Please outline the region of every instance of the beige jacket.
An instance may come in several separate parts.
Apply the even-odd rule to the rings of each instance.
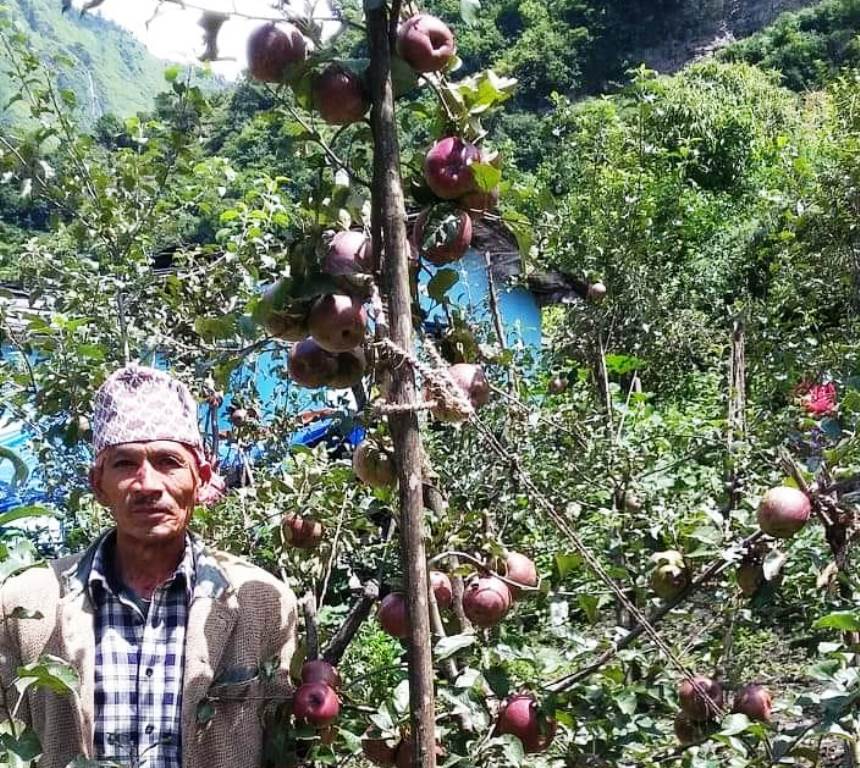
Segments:
[[[255,768],[263,762],[262,708],[291,695],[288,668],[296,643],[296,599],[288,587],[265,571],[231,555],[203,548],[205,556],[197,560],[197,584],[188,614],[181,720],[183,768]],[[94,669],[95,647],[93,607],[85,588],[96,543],[83,553],[50,562],[47,567],[33,568],[7,581],[0,592],[0,681],[7,691],[19,667],[48,654],[67,660],[76,668],[80,681],[79,694],[72,696],[29,688],[18,716],[34,728],[42,744],[41,768],[63,768],[78,755],[93,756],[94,722]],[[17,606],[43,614],[42,619],[20,619],[10,617]]]

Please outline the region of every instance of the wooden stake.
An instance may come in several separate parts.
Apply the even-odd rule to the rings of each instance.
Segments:
[[[365,6],[370,57],[369,75],[372,105],[371,120],[374,138],[374,163],[372,192],[373,230],[382,232],[384,250],[383,291],[388,299],[388,324],[391,340],[403,349],[412,349],[412,323],[405,207],[400,171],[400,160],[390,68],[392,39],[396,26],[399,2],[393,5],[391,18],[385,2],[367,2]],[[414,747],[413,768],[435,768],[435,703],[428,601],[428,585],[423,523],[422,450],[416,412],[389,414],[389,425],[394,445],[399,481],[401,554],[410,626],[408,646],[410,705]],[[416,400],[414,375],[410,367],[401,365],[393,368],[389,402],[411,405]]]

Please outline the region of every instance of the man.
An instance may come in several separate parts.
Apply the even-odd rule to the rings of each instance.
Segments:
[[[7,691],[19,667],[50,653],[74,665],[80,680],[79,692],[72,697],[40,687],[26,690],[18,715],[35,729],[42,746],[41,767],[62,768],[79,755],[138,768],[252,768],[263,763],[263,714],[291,695],[288,670],[296,641],[296,600],[288,587],[265,571],[228,554],[209,549],[187,529],[195,505],[212,477],[198,429],[196,403],[187,388],[164,372],[132,364],[112,374],[95,395],[93,426],[95,457],[89,480],[97,500],[109,509],[115,525],[84,552],[25,572],[6,583],[0,596],[0,680]],[[42,619],[15,618],[13,612],[17,606],[41,613]]]

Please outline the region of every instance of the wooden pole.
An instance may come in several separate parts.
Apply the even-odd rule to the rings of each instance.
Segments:
[[[370,57],[369,75],[372,105],[371,118],[374,141],[374,163],[372,192],[373,230],[381,230],[384,249],[383,290],[388,299],[388,322],[390,337],[395,344],[408,351],[412,346],[412,322],[405,206],[400,173],[400,160],[390,68],[392,40],[396,27],[399,3],[395,3],[390,16],[385,2],[367,2],[365,6]],[[410,704],[414,749],[413,768],[435,768],[435,710],[426,557],[424,545],[422,467],[423,457],[416,412],[389,414],[389,424],[395,451],[399,483],[401,553],[410,627],[408,647]],[[416,401],[414,373],[407,365],[393,368],[389,401],[398,404],[410,404]]]

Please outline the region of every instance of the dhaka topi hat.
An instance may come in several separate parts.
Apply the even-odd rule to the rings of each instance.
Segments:
[[[97,457],[105,448],[126,443],[166,440],[182,443],[194,453],[200,466],[207,462],[197,420],[197,403],[186,385],[163,371],[135,364],[130,364],[112,373],[95,394],[92,426],[94,450]]]

